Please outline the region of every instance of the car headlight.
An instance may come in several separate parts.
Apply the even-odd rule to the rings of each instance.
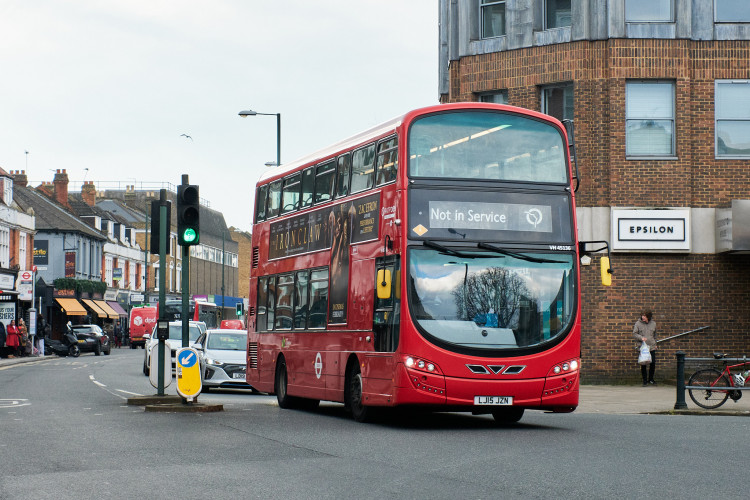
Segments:
[[[224,363],[217,359],[208,358],[207,361],[206,359],[207,364],[217,366],[222,366]]]

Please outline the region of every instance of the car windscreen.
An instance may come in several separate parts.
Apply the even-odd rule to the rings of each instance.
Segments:
[[[207,349],[224,350],[231,350],[244,351],[246,347],[247,335],[240,333],[213,333],[208,336]]]
[[[176,340],[182,340],[182,325],[169,325],[169,339]],[[192,343],[197,339],[201,332],[197,326],[190,325],[188,330],[189,332],[189,339]]]

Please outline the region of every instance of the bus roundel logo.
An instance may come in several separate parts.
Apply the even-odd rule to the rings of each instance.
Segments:
[[[322,367],[323,367],[321,354],[318,352],[316,356],[314,366],[317,379],[320,379],[322,374]]]

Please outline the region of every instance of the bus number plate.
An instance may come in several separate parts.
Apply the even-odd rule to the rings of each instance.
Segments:
[[[513,397],[509,396],[474,396],[474,405],[513,405]]]

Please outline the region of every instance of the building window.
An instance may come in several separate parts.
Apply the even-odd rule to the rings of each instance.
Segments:
[[[502,36],[506,34],[505,27],[505,1],[489,0],[480,0],[481,36],[482,39]]]
[[[748,0],[715,0],[715,22],[736,23],[745,23],[750,22],[750,8],[748,8]]]
[[[562,121],[567,119],[572,120],[574,113],[574,89],[573,84],[563,84],[565,85],[546,86],[541,89],[541,111],[546,114],[550,115]]]
[[[13,202],[13,181],[10,177],[5,177],[2,184],[3,188],[3,200],[5,201],[6,205],[11,206]]]
[[[484,102],[500,104],[508,104],[507,90],[501,90],[499,91],[483,93],[477,95],[479,102]]]
[[[674,141],[675,134],[674,105],[674,84],[670,82],[648,81],[634,81],[626,83],[626,156],[674,156],[675,152]]]
[[[544,17],[545,21],[545,29],[557,28],[571,26],[571,0],[546,0],[544,4],[545,9],[545,13]]]
[[[662,22],[674,22],[673,0],[625,0],[625,12],[626,22],[635,23]]]
[[[108,286],[111,287],[113,286],[113,258],[109,256],[105,256],[105,280]]]
[[[27,269],[27,233],[19,233],[19,264],[22,269]]]
[[[750,80],[727,80],[715,82],[715,115],[716,157],[750,157]]]
[[[10,254],[10,231],[8,227],[0,226],[0,267],[9,268]]]

